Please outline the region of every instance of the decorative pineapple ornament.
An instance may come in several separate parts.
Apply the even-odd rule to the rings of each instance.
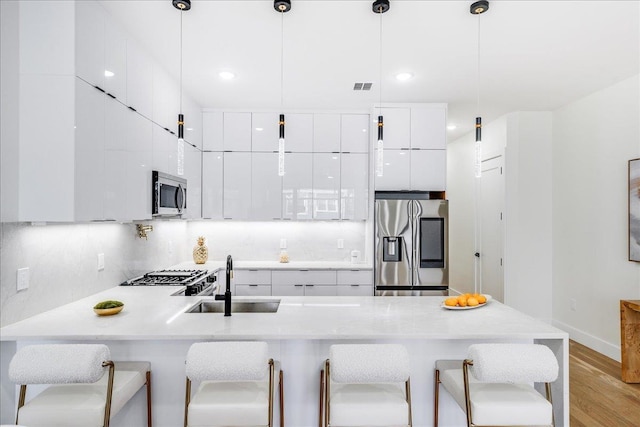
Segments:
[[[208,258],[208,248],[205,244],[205,239],[202,235],[197,240],[197,244],[193,250],[193,259],[196,264],[205,264]]]

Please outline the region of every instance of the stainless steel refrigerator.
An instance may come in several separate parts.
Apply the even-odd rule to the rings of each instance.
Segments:
[[[406,295],[442,295],[448,292],[448,201],[440,199],[430,199],[430,192],[375,192],[375,281],[376,295],[381,296]]]

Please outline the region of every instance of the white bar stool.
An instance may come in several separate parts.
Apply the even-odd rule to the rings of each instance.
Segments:
[[[272,359],[268,358],[267,342],[210,342],[192,344],[188,352],[186,362],[186,385],[184,427],[250,426],[273,426],[274,396],[274,380],[275,370],[279,370],[280,427],[284,426],[284,410],[283,373]],[[197,392],[191,397],[192,380],[200,383]]]
[[[467,426],[553,426],[554,422],[550,383],[557,379],[559,369],[556,357],[548,347],[535,344],[477,344],[469,346],[467,360],[437,360],[435,369],[434,426],[438,427],[438,410],[439,384],[443,385],[462,409],[466,412]],[[531,384],[538,383],[545,383],[546,399]]]
[[[393,344],[343,344],[330,346],[330,354],[321,373],[320,396],[320,414],[319,425],[330,426],[412,426],[411,402],[408,353],[404,346]]]
[[[100,344],[53,344],[51,345],[33,345],[22,348],[13,357],[9,367],[9,377],[12,382],[21,384],[16,421],[31,427],[50,426],[97,426],[109,427],[110,417],[116,414],[136,393],[143,385],[147,385],[147,409],[148,427],[152,425],[151,411],[150,366],[149,362],[112,362],[108,346]],[[50,385],[45,390],[25,403],[27,384],[39,384]],[[108,375],[104,375],[108,369]]]

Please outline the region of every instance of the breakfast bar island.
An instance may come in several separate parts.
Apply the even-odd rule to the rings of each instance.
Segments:
[[[568,334],[493,300],[475,309],[451,310],[442,307],[443,297],[262,297],[249,300],[280,300],[277,312],[234,313],[228,318],[217,312],[193,313],[187,312],[202,301],[213,302],[213,297],[170,296],[176,288],[159,287],[117,287],[4,327],[0,331],[2,358],[2,399],[0,424],[15,423],[16,388],[7,378],[8,362],[19,347],[36,343],[103,343],[109,346],[113,360],[145,360],[151,362],[154,425],[158,427],[182,426],[185,388],[185,358],[191,343],[206,341],[259,340],[268,342],[270,356],[279,361],[285,374],[285,423],[292,427],[309,427],[318,425],[318,396],[321,364],[328,357],[330,345],[337,343],[400,343],[407,347],[410,356],[413,425],[417,427],[431,426],[433,422],[434,362],[439,359],[463,359],[470,344],[481,342],[511,342],[538,343],[548,346],[557,357],[560,368],[559,378],[552,386],[556,426],[569,426],[568,369]],[[145,396],[140,391],[130,403],[112,419],[112,427],[146,426]],[[439,419],[441,426],[459,426],[465,423],[464,414],[445,391],[441,395]],[[104,299],[124,301],[124,309],[118,315],[97,316],[91,308]],[[250,299],[234,297],[234,302]]]

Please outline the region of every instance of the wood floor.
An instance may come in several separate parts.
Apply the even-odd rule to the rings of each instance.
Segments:
[[[620,427],[640,427],[640,384],[628,384],[621,381],[621,369],[619,363],[576,342],[570,340],[569,351],[570,401],[570,427],[593,426]]]

